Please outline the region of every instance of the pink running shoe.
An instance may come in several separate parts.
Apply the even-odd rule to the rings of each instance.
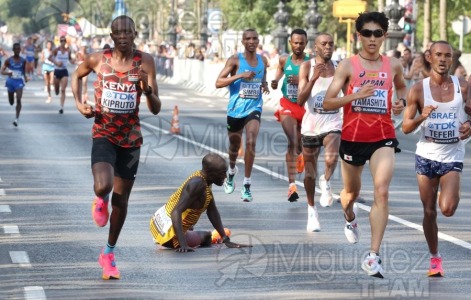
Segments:
[[[102,227],[106,226],[107,223],[109,218],[108,205],[108,201],[105,202],[101,197],[96,196],[94,199],[92,206],[92,217],[94,221],[97,226]]]
[[[444,271],[442,267],[442,258],[440,257],[432,257],[430,263],[430,268],[428,272],[428,276],[431,277],[444,277]]]
[[[98,261],[99,263],[102,267],[103,268],[102,279],[106,280],[113,279],[120,279],[120,273],[116,266],[115,260],[114,253],[104,254],[103,249],[99,257]]]

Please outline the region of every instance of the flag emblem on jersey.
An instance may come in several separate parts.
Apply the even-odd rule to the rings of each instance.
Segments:
[[[349,155],[344,154],[344,160],[348,161],[352,161],[352,157],[353,156]]]
[[[287,71],[292,70],[292,68],[290,64],[286,69]]]
[[[385,72],[379,72],[379,78],[387,78],[387,73]]]

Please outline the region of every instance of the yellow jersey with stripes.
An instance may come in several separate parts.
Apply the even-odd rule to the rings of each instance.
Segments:
[[[176,192],[171,195],[167,203],[161,207],[155,212],[150,221],[150,230],[155,242],[155,243],[169,247],[178,248],[180,245],[176,236],[174,228],[171,219],[171,213],[180,200],[182,192],[188,182],[194,178],[199,177],[206,182],[201,170],[199,170],[190,175],[178,189]],[[211,187],[211,185],[206,185],[205,196],[205,201],[203,207],[199,209],[189,208],[182,213],[182,222],[183,232],[185,233],[193,226],[197,223],[201,215],[207,208],[214,199]]]

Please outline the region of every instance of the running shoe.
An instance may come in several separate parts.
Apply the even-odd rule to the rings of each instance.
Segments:
[[[120,279],[120,273],[116,266],[115,260],[114,253],[112,253],[104,254],[103,249],[100,254],[98,262],[102,266],[103,270],[102,277],[104,280],[115,279]]]
[[[299,197],[297,192],[297,188],[295,184],[291,184],[289,185],[288,196],[288,201],[291,202],[296,202]]]
[[[237,173],[238,173],[238,169],[236,165],[235,167],[235,172],[234,174],[230,174],[228,173],[223,185],[225,193],[228,194],[230,194],[234,192],[235,186],[234,178]]]
[[[383,273],[383,269],[381,265],[381,261],[380,257],[373,253],[370,253],[365,259],[362,264],[361,266],[364,271],[370,276],[376,277],[379,278],[384,278],[382,274]]]
[[[321,190],[321,196],[319,202],[322,207],[328,207],[332,205],[334,200],[333,197],[330,185],[330,181],[325,180],[325,176],[321,175],[319,179],[319,186]]]
[[[344,230],[345,235],[347,239],[350,243],[356,243],[359,241],[360,237],[360,230],[357,222],[358,208],[358,207],[355,202],[353,209],[355,216],[354,220],[350,222],[346,222]]]
[[[444,271],[442,267],[442,258],[440,257],[432,257],[430,263],[430,268],[428,272],[428,276],[431,277],[444,277]]]
[[[63,114],[64,110],[63,112],[63,108],[62,107],[59,111],[59,114]]]
[[[245,202],[251,202],[253,199],[252,194],[250,190],[250,184],[245,184],[242,189],[241,192],[241,199]]]
[[[46,103],[51,103],[52,99],[51,96],[50,98],[49,96],[45,102]]]
[[[316,206],[310,207],[312,206],[308,206],[308,219],[307,228],[306,228],[308,232],[319,232],[320,230],[320,225],[317,208]]]
[[[12,124],[13,124],[13,126],[17,127],[18,125],[18,121],[16,120],[14,120]]]
[[[297,172],[299,173],[303,173],[304,169],[304,160],[303,155],[302,153],[298,155],[296,163]]]
[[[96,196],[94,199],[92,206],[92,217],[94,221],[97,226],[102,227],[106,226],[107,223],[109,218],[108,205],[108,201],[104,201],[103,198]]]

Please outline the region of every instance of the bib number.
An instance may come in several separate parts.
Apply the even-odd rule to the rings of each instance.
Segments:
[[[171,228],[172,224],[171,218],[167,215],[165,208],[165,204],[155,212],[152,219],[160,235],[164,236],[168,231]]]

